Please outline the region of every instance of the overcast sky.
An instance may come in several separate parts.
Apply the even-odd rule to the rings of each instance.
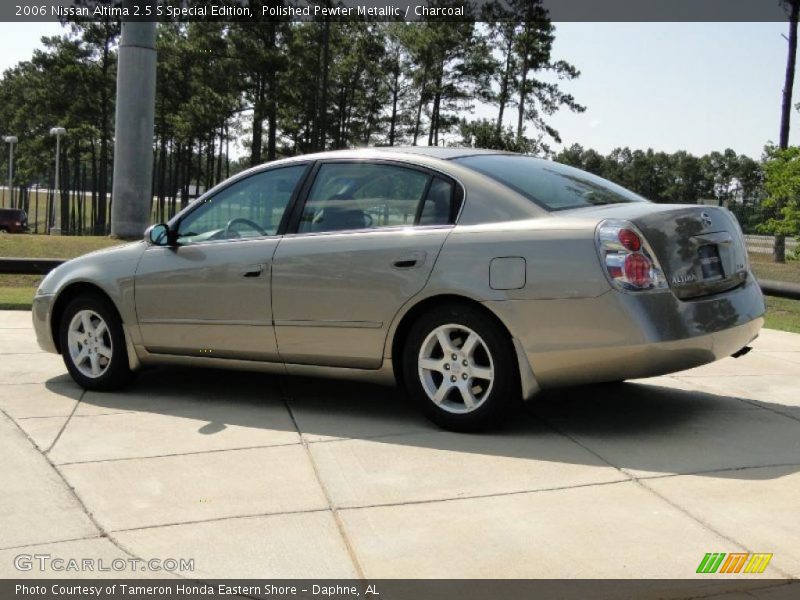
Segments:
[[[669,151],[684,149],[696,154],[728,148],[758,158],[765,143],[778,137],[780,103],[785,65],[786,43],[782,35],[788,29],[785,23],[558,23],[554,57],[572,62],[582,73],[580,79],[562,84],[588,110],[580,115],[562,111],[550,121],[560,131],[565,144],[578,143],[605,153],[618,146]],[[30,57],[43,35],[58,34],[62,28],[55,23],[0,24],[0,71]],[[800,113],[793,112],[792,144],[800,144]],[[492,117],[496,109],[479,107],[476,115]],[[795,90],[795,102],[800,102],[799,83]]]

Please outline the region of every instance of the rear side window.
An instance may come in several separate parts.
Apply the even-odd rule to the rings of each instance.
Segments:
[[[447,224],[450,220],[453,195],[453,186],[450,182],[417,170],[395,165],[355,162],[325,164],[320,167],[303,210],[298,230],[299,233],[338,231],[421,225],[434,225]]]
[[[547,210],[553,211],[592,206],[648,201],[644,198],[614,183],[584,171],[553,162],[519,155],[481,155],[458,158],[454,161],[483,174],[511,188]]]

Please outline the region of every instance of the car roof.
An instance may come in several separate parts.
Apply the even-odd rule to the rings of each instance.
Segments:
[[[298,155],[277,160],[266,164],[262,166],[314,160],[344,158],[372,158],[389,157],[393,155],[400,155],[447,160],[478,155],[518,155],[507,151],[474,148],[414,146],[395,146],[389,147],[375,146],[352,149],[335,150],[302,155]]]
[[[395,146],[391,147],[375,147],[376,150],[433,157],[446,160],[477,155],[500,154],[515,154],[507,151],[466,147],[447,147],[425,146]]]

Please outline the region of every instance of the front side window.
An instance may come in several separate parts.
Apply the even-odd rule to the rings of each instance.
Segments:
[[[274,169],[255,174],[233,184],[206,200],[179,223],[178,232],[178,243],[184,245],[208,241],[231,239],[251,238],[276,235],[279,225],[293,193],[307,166],[302,165]]]
[[[553,211],[601,205],[648,201],[644,198],[620,186],[602,178],[578,169],[554,162],[517,155],[488,154],[458,158],[454,161],[481,173],[513,189],[547,210]]]
[[[321,165],[303,210],[298,229],[299,233],[322,232],[420,225],[448,224],[450,217],[450,208],[452,204],[453,186],[449,181],[412,169],[393,165],[357,162],[327,164]]]

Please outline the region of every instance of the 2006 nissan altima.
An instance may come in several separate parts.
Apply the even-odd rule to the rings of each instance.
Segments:
[[[551,387],[653,376],[685,369],[744,352],[763,324],[764,299],[749,269],[742,233],[733,215],[723,208],[691,205],[659,205],[593,175],[557,163],[514,154],[468,149],[406,148],[331,152],[282,160],[249,170],[217,186],[166,223],[150,227],[142,241],[79,257],[55,269],[44,279],[34,299],[33,318],[40,347],[61,354],[72,377],[86,389],[111,390],[125,385],[140,366],[165,363],[238,368],[404,383],[409,394],[435,423],[455,430],[478,430],[507,412],[512,403]]]

